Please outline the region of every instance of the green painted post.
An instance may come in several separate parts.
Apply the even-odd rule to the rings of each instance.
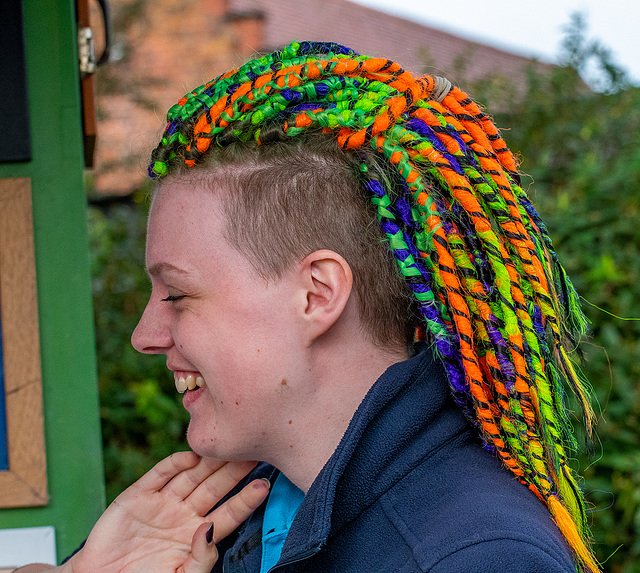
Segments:
[[[104,507],[104,487],[91,295],[86,218],[86,201],[83,182],[83,155],[75,17],[73,0],[23,0],[32,154],[31,162],[0,165],[0,178],[27,177],[31,179],[39,316],[49,502],[48,506],[29,508],[0,510],[0,529],[7,528],[51,525],[55,527],[58,560],[67,555],[85,538]]]

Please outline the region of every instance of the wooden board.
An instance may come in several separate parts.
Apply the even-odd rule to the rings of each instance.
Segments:
[[[0,508],[46,505],[48,501],[42,401],[42,393],[33,234],[30,179],[25,178],[0,179],[0,311],[2,331],[4,377],[9,458],[9,471],[0,471]]]

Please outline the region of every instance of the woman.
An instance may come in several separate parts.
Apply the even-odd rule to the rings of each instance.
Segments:
[[[151,205],[147,241],[147,266],[153,287],[150,300],[132,339],[140,352],[165,354],[191,417],[188,439],[196,454],[180,454],[162,462],[107,509],[81,550],[62,568],[71,571],[303,571],[551,571],[599,570],[588,546],[583,498],[566,459],[572,440],[563,398],[563,383],[573,388],[590,421],[589,400],[567,354],[586,330],[576,294],[557,259],[543,224],[520,187],[516,164],[495,126],[467,95],[442,78],[414,77],[392,61],[362,56],[338,44],[295,42],[281,51],[255,60],[191,92],[169,111],[167,130],[152,157],[150,174],[161,180]],[[252,481],[239,494],[208,513],[251,468],[248,458],[263,461],[246,479],[269,477],[274,484],[267,503],[255,511],[268,493],[266,481]],[[209,459],[239,460],[225,465]]]

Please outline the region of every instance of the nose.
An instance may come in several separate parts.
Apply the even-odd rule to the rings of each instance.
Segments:
[[[171,333],[166,320],[164,319],[162,310],[159,306],[160,301],[154,301],[153,293],[132,335],[131,341],[134,348],[141,353],[150,354],[164,354],[173,344]]]

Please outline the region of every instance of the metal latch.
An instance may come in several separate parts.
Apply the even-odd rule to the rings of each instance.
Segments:
[[[89,27],[80,27],[78,30],[78,44],[79,64],[80,76],[84,77],[95,73],[97,65],[96,63],[95,48],[92,29]]]

